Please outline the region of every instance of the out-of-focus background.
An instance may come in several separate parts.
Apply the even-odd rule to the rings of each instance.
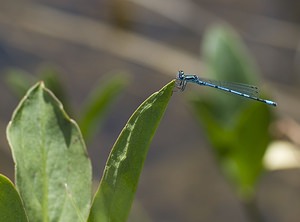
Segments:
[[[245,49],[252,57],[260,74],[258,84],[264,88],[268,96],[280,104],[270,111],[274,116],[269,130],[272,138],[272,153],[266,156],[266,162],[270,170],[263,172],[256,185],[255,199],[263,221],[297,222],[300,217],[300,173],[299,169],[300,123],[300,56],[299,51],[300,29],[300,5],[297,1],[271,0],[266,1],[208,0],[95,0],[91,1],[75,0],[1,0],[0,5],[0,172],[13,179],[14,173],[12,157],[6,139],[5,130],[12,113],[20,99],[14,94],[8,78],[11,69],[18,70],[33,78],[40,79],[39,74],[49,67],[59,74],[59,78],[68,97],[68,105],[72,107],[71,117],[76,120],[83,105],[91,90],[100,79],[104,80],[114,73],[126,73],[128,84],[118,99],[114,102],[102,123],[101,129],[88,144],[89,153],[93,163],[93,173],[95,182],[100,180],[106,159],[113,144],[125,123],[140,103],[175,77],[179,69],[208,78],[212,78],[201,54],[205,33],[214,25],[223,25],[235,31],[245,45]],[[222,174],[204,128],[198,122],[185,96],[186,91],[199,91],[198,87],[188,87],[184,93],[174,92],[170,103],[152,143],[139,184],[136,198],[129,221],[211,221],[250,221],[236,193],[228,180]],[[200,92],[205,93],[212,89],[205,89]],[[230,95],[223,94],[224,101]]]

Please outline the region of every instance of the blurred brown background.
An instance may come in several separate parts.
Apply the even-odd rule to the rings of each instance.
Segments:
[[[224,0],[153,0],[149,1],[145,0],[37,0],[33,1],[9,0],[1,0],[0,5],[0,99],[0,172],[13,179],[13,165],[10,151],[6,141],[5,130],[12,113],[19,101],[11,92],[2,78],[7,68],[16,67],[35,75],[42,64],[51,64],[60,68],[62,80],[75,111],[81,106],[89,91],[100,76],[114,70],[126,71],[132,76],[130,85],[115,104],[105,121],[103,127],[88,149],[92,160],[95,180],[99,180],[109,151],[122,128],[131,114],[141,102],[176,76],[178,69],[201,75],[206,72],[200,58],[200,45],[205,29],[216,23],[229,23],[241,36],[250,52],[254,57],[262,73],[262,84],[268,85],[270,92],[279,105],[276,110],[279,121],[274,124],[275,136],[298,148],[300,133],[300,92],[299,88],[300,72],[299,42],[300,36],[300,2],[279,0],[250,1]],[[216,164],[207,140],[192,115],[181,93],[175,93],[154,139],[141,178],[130,221],[158,221],[162,222],[197,221],[248,221],[229,183],[223,179]],[[270,171],[263,176],[259,184],[257,197],[261,211],[266,221],[295,222],[300,219],[300,180],[298,167],[294,169]]]

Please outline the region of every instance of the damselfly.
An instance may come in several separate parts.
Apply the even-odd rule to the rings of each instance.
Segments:
[[[226,82],[221,81],[209,80],[201,78],[196,75],[189,74],[185,74],[182,70],[180,70],[176,79],[176,84],[178,89],[179,88],[183,92],[188,82],[194,83],[200,85],[212,87],[221,90],[237,95],[241,96],[245,98],[251,99],[265,103],[269,105],[276,106],[277,106],[277,103],[270,100],[260,99],[262,98],[257,97],[258,93],[258,89],[256,86],[238,83]]]

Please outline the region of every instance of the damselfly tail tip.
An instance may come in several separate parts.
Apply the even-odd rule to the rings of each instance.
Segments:
[[[277,105],[277,103],[269,100],[265,100],[266,104],[271,105],[276,107]]]

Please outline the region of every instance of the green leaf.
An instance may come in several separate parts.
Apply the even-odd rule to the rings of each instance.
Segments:
[[[122,222],[126,221],[136,191],[139,178],[148,150],[151,141],[163,115],[173,91],[174,85],[174,81],[172,81],[159,91],[150,96],[147,100],[144,101],[131,117],[123,129],[112,149],[111,153],[106,164],[105,170],[99,187],[94,199],[91,211],[89,218],[89,222]]]
[[[106,78],[101,78],[95,89],[91,92],[79,123],[80,128],[85,139],[90,139],[95,132],[95,131],[99,126],[101,121],[104,117],[106,113],[111,105],[117,98],[123,90],[126,85],[128,81],[128,77],[123,74],[115,75],[111,75],[104,77]]]
[[[0,174],[0,221],[19,222],[26,222],[28,221],[26,216],[25,211],[18,193],[11,181],[6,177]]]
[[[43,83],[38,83],[29,90],[16,109],[8,126],[7,131],[8,140],[13,153],[13,157],[16,167],[16,185],[22,198],[29,221],[86,221],[90,207],[91,189],[91,166],[81,134],[77,125],[64,111],[62,105],[50,91],[46,89]]]

